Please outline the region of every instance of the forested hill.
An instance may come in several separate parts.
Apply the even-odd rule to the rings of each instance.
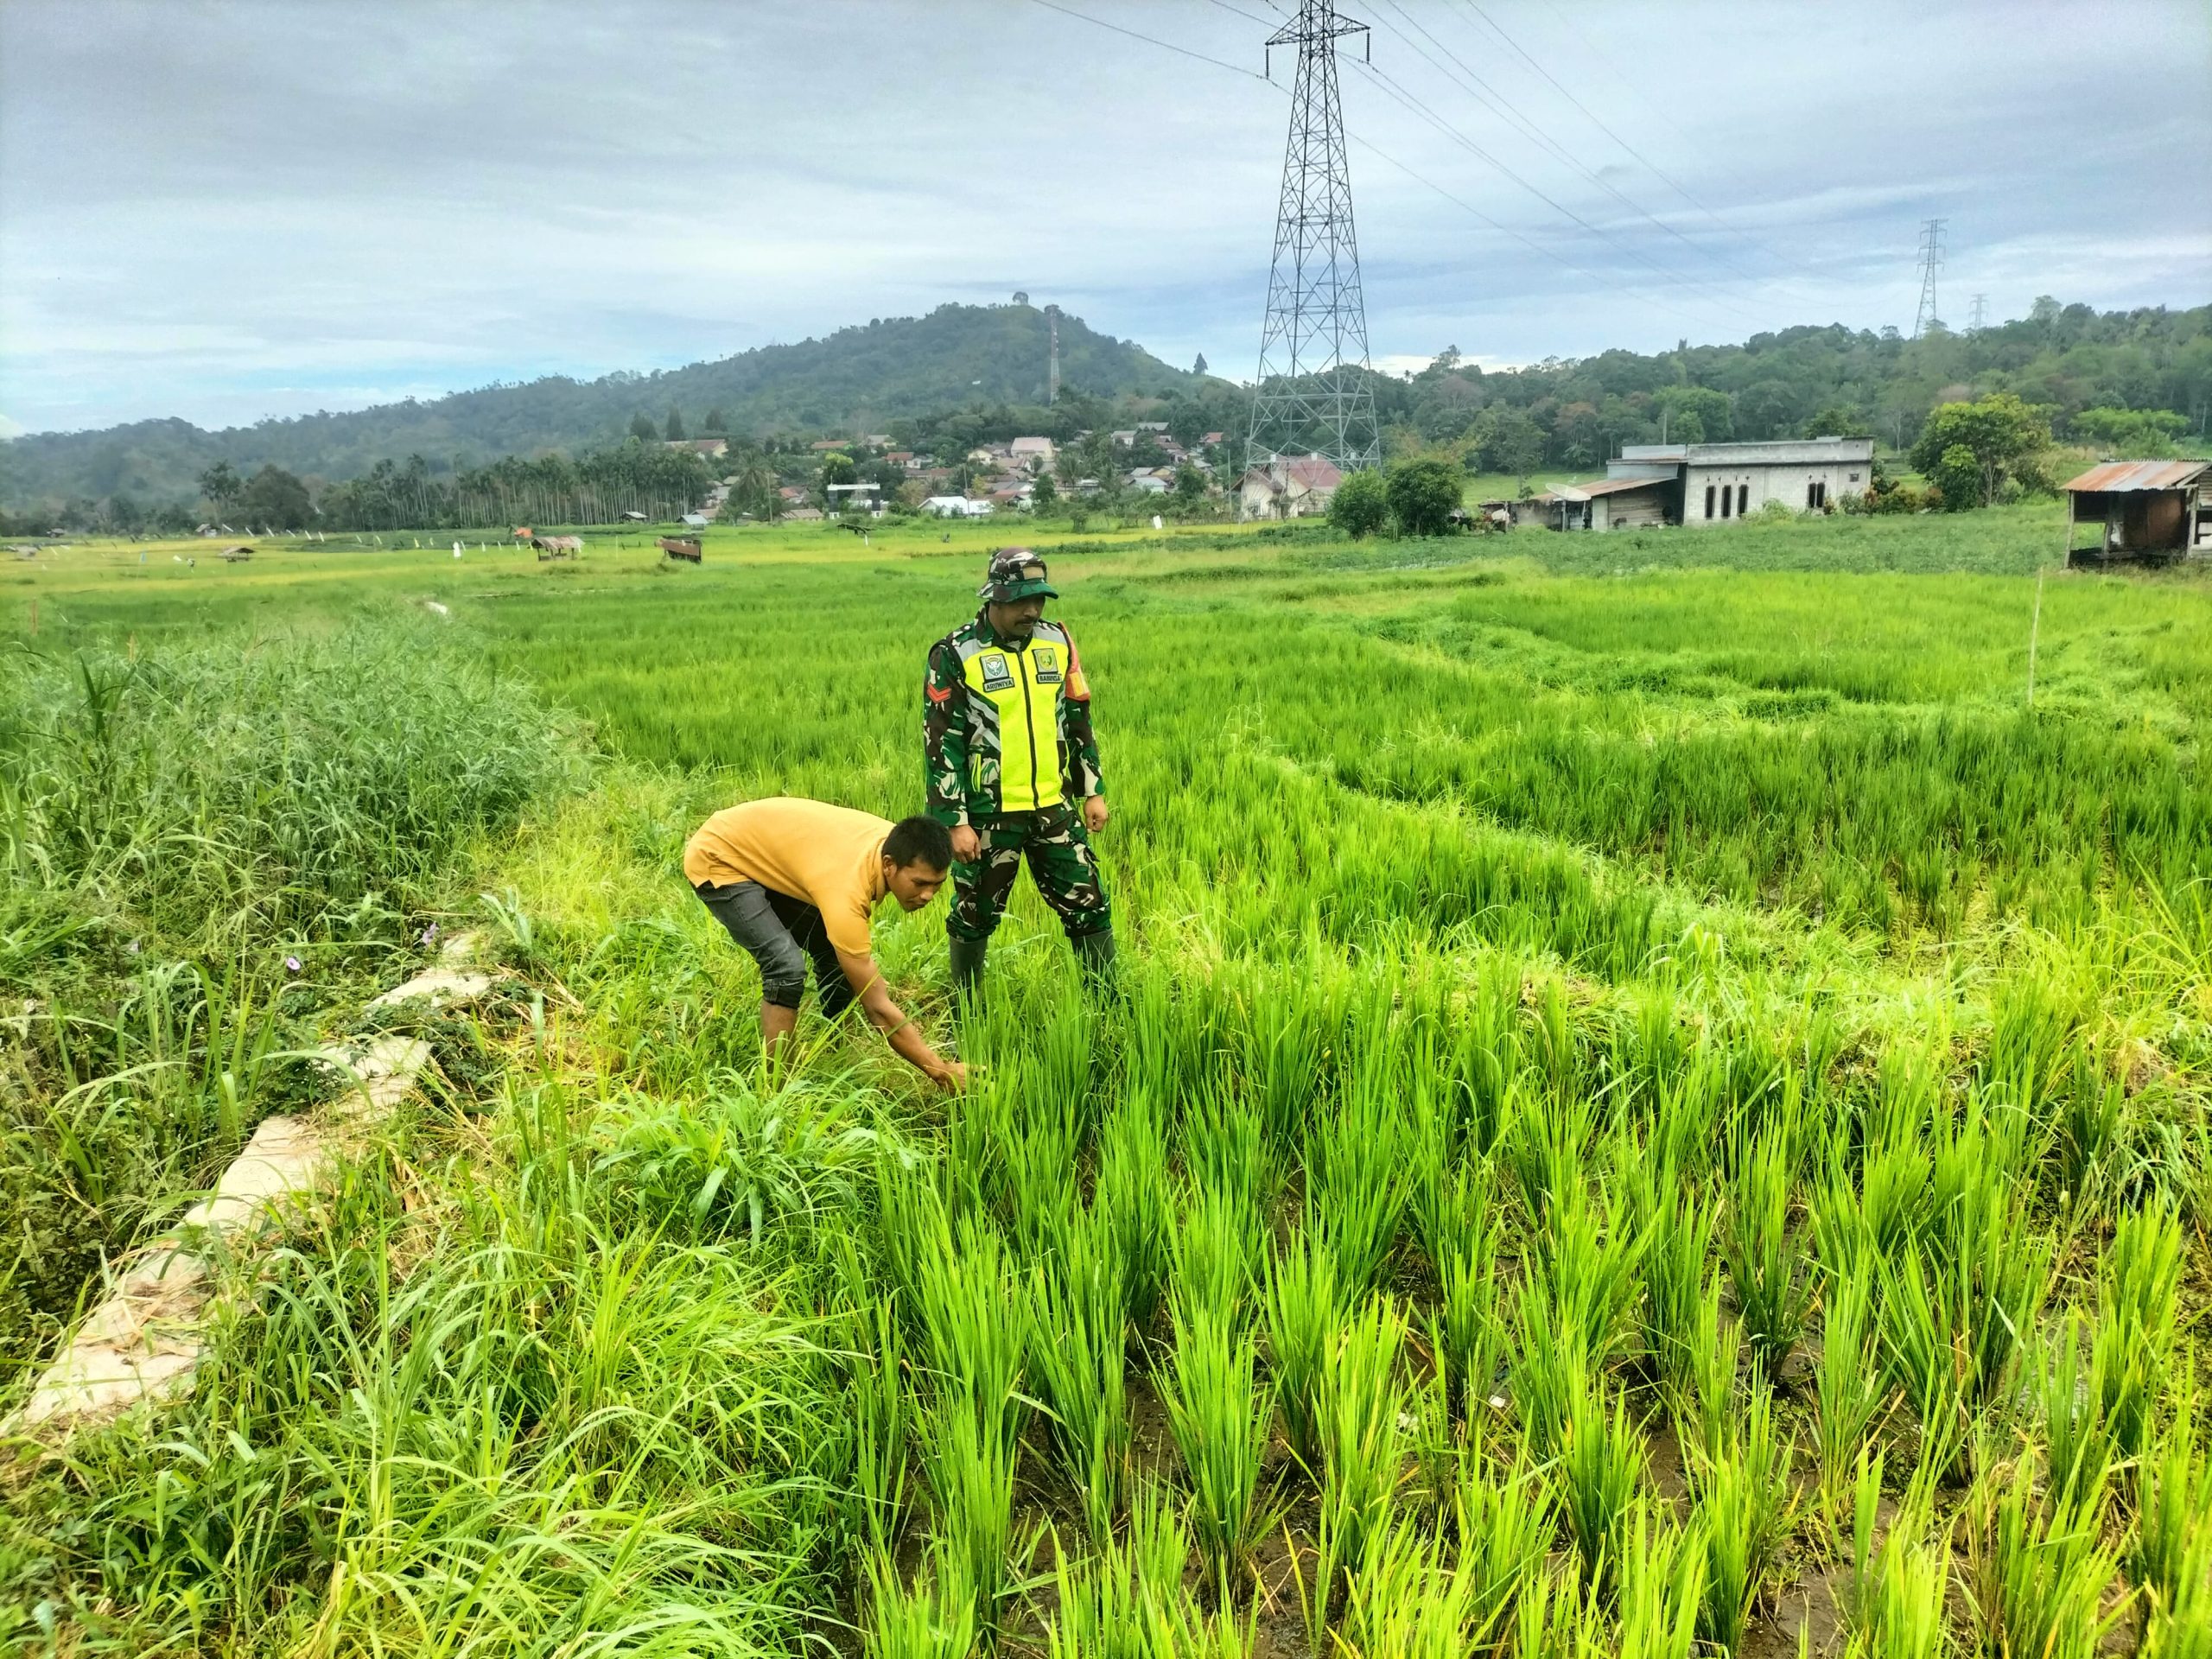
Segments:
[[[973,402],[1038,405],[1046,400],[1048,354],[1048,319],[1033,305],[946,305],[921,318],[877,319],[815,339],[650,374],[620,372],[585,383],[559,376],[338,414],[322,414],[209,432],[179,419],[149,420],[96,431],[29,435],[0,446],[0,502],[108,497],[119,493],[163,499],[196,496],[200,472],[220,459],[243,473],[271,462],[299,475],[338,480],[365,472],[378,460],[422,454],[437,467],[554,449],[572,451],[620,442],[641,414],[662,429],[674,408],[691,436],[718,410],[732,433],[845,433]],[[1194,385],[1194,378],[1064,313],[1058,328],[1062,384],[1099,397],[1170,395]]]

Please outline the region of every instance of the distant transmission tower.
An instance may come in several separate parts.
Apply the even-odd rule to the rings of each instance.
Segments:
[[[1337,70],[1336,41],[1366,30],[1367,26],[1336,13],[1331,0],[1297,0],[1296,14],[1267,41],[1268,47],[1297,45],[1298,56],[1268,292],[1246,452],[1246,467],[1263,466],[1278,455],[1321,455],[1345,472],[1379,465],[1379,436],[1368,373],[1369,353]]]
[[[1972,296],[1968,325],[1970,332],[1979,333],[1984,327],[1986,315],[1986,295],[1978,293]]]
[[[1055,303],[1046,308],[1050,339],[1048,366],[1048,405],[1056,404],[1059,382],[1059,369],[1058,355],[1058,322],[1060,311]]]
[[[1921,293],[1912,337],[1920,338],[1929,326],[1940,324],[1936,304],[1936,279],[1942,264],[1943,249],[1942,235],[1948,220],[1932,218],[1923,222],[1920,238],[1918,261],[1922,276]]]

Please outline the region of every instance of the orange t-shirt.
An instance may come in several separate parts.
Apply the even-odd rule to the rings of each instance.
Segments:
[[[713,814],[685,843],[683,870],[690,882],[721,885],[747,880],[811,905],[821,912],[829,940],[837,950],[856,957],[871,955],[870,913],[886,891],[880,862],[882,845],[893,827],[889,822],[868,813],[804,798],[773,798],[746,803]]]

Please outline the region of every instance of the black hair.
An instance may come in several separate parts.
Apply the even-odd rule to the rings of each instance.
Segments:
[[[917,814],[901,819],[893,827],[883,843],[882,854],[896,868],[904,868],[918,863],[937,870],[949,870],[952,859],[951,836],[947,828],[932,817]]]

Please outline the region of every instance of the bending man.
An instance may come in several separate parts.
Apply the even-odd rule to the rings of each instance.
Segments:
[[[1046,599],[1056,598],[1044,564],[1029,549],[1012,548],[995,551],[979,596],[987,601],[977,615],[931,648],[925,673],[925,738],[929,810],[950,831],[955,899],[947,919],[952,980],[957,991],[970,991],[981,977],[989,938],[1003,914],[1018,868],[1025,860],[1045,900],[1058,916],[1081,967],[1094,981],[1105,977],[1116,956],[1109,905],[1089,836],[1104,827],[1109,815],[1090,714],[1090,695],[1071,636],[1061,625],[1042,620]]]
[[[924,909],[944,883],[951,856],[949,833],[932,817],[914,815],[894,824],[869,814],[808,799],[775,797],[715,812],[692,835],[684,849],[683,869],[703,903],[760,967],[764,1048],[772,1058],[794,1028],[810,958],[823,1016],[834,1020],[856,999],[899,1054],[939,1084],[951,1089],[965,1083],[965,1067],[940,1058],[889,996],[872,951],[871,916],[874,905],[887,893],[908,912]]]

